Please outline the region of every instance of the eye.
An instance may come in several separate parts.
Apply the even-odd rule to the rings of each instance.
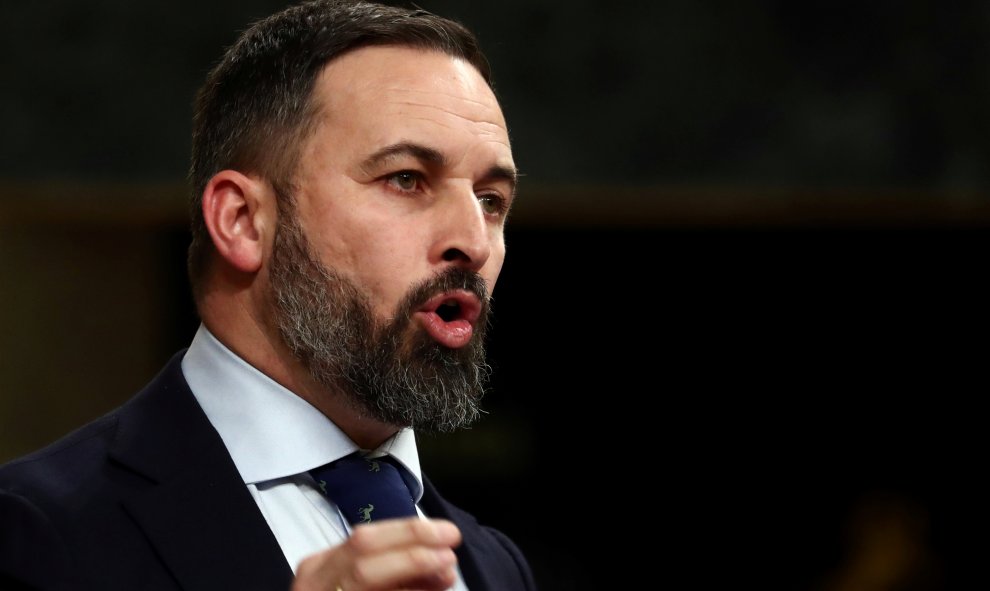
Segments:
[[[479,195],[478,199],[484,212],[489,215],[494,215],[501,216],[506,212],[507,208],[506,201],[500,194],[490,194]]]
[[[388,185],[401,192],[413,192],[417,190],[422,180],[422,176],[419,172],[410,170],[404,170],[388,175],[386,178]]]

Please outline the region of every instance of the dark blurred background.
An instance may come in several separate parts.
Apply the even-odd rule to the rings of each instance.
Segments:
[[[986,585],[985,563],[986,433],[979,397],[986,395],[988,300],[984,260],[990,244],[990,5],[976,0],[800,3],[781,0],[606,3],[583,0],[419,1],[423,8],[459,19],[477,32],[491,60],[524,181],[508,229],[509,256],[496,295],[491,351],[495,377],[484,420],[468,433],[421,438],[425,469],[451,499],[514,536],[529,555],[543,590],[732,586],[823,591],[967,589]],[[42,1],[5,4],[0,33],[0,462],[40,446],[127,399],[191,338],[196,325],[184,274],[187,166],[192,95],[213,62],[247,24],[285,5],[274,0]]]

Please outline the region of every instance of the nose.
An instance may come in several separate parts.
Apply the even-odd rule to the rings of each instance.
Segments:
[[[469,187],[451,194],[437,204],[440,211],[435,243],[430,257],[436,262],[444,262],[457,264],[473,271],[478,271],[485,265],[492,253],[492,230],[473,189]]]

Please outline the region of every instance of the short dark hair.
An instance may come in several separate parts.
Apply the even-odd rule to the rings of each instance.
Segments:
[[[195,99],[189,180],[191,185],[191,242],[188,255],[189,278],[197,299],[213,246],[202,215],[202,192],[215,173],[228,168],[260,174],[273,185],[280,200],[292,199],[292,181],[301,145],[308,135],[318,111],[311,98],[316,78],[329,62],[348,52],[366,46],[399,45],[436,51],[467,60],[493,86],[489,64],[474,34],[458,22],[417,8],[408,9],[355,0],[316,0],[299,3],[251,25],[225,53],[221,61],[211,70]],[[279,203],[280,210],[292,204]]]

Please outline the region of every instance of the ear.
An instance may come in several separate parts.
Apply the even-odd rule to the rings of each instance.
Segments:
[[[202,202],[204,220],[220,257],[237,270],[254,274],[260,269],[263,259],[269,211],[274,204],[267,184],[233,170],[223,170],[215,175],[207,184],[204,190]]]

